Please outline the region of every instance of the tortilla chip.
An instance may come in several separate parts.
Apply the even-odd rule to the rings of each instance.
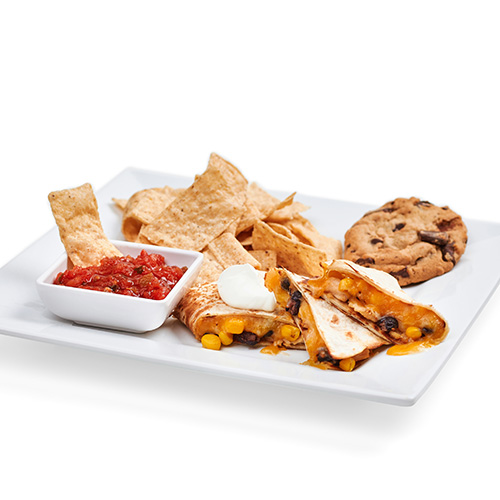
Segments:
[[[310,277],[314,276],[318,276],[322,274],[321,262],[327,261],[327,256],[324,251],[313,247],[299,241],[294,241],[277,232],[264,222],[258,221],[254,226],[252,237],[252,245],[254,250],[274,250],[277,255],[277,265],[282,266],[295,273]]]
[[[238,234],[237,237],[238,241],[247,249],[251,248],[252,242],[252,238],[253,226],[251,229]]]
[[[288,228],[298,239],[304,243],[324,251],[327,256],[327,260],[338,259],[342,257],[342,243],[338,240],[326,236],[320,233],[312,223],[307,219],[300,215],[299,215],[288,221],[284,222],[284,227]]]
[[[247,187],[247,181],[237,168],[217,155],[212,154],[207,168],[204,173],[198,176],[190,187],[179,196],[151,223],[142,227],[139,234],[138,241],[171,247],[200,251],[211,241],[224,232],[232,222],[238,219],[244,211]]]
[[[260,218],[263,219],[267,217],[275,211],[284,207],[292,203],[295,193],[290,195],[282,201],[270,194],[253,181],[248,188],[248,196],[260,214]]]
[[[295,193],[290,195],[282,201],[268,193],[255,183],[251,183],[248,187],[247,192],[247,197],[245,210],[238,223],[235,233],[236,236],[241,233],[251,228],[256,221],[265,219],[272,213],[292,203]]]
[[[285,225],[278,223],[271,222],[267,222],[267,225],[275,231],[280,234],[294,241],[300,241],[298,237]]]
[[[262,217],[261,213],[253,201],[249,198],[247,192],[247,199],[245,203],[245,209],[242,215],[238,221],[236,221],[236,225],[234,229],[234,234],[238,235],[241,233],[246,231],[252,227],[256,220],[260,220]]]
[[[284,209],[287,207],[291,206],[300,207],[298,206],[303,207],[303,210],[306,210],[308,207],[299,202],[295,202],[294,199],[296,193],[294,192],[287,197],[283,200],[281,201],[275,206],[273,212],[272,210],[268,216],[266,213],[266,218],[276,212]]]
[[[213,256],[209,251],[203,251],[204,257],[200,271],[194,284],[201,284],[201,283],[217,281],[218,278],[224,269],[216,260]]]
[[[248,196],[257,209],[260,214],[266,216],[273,212],[280,200],[270,194],[262,188],[256,183],[252,182],[248,187]]]
[[[79,187],[51,192],[48,197],[55,220],[58,227],[61,240],[66,250],[68,257],[73,265],[86,267],[99,264],[100,260],[105,257],[122,256],[121,252],[109,241],[103,230],[99,216],[97,202],[92,187],[88,182]]]
[[[224,233],[208,244],[207,248],[218,262],[224,269],[230,266],[248,263],[257,269],[260,269],[260,263],[253,257],[249,253],[233,235],[229,233]]]
[[[128,241],[136,241],[142,226],[153,222],[156,217],[160,215],[165,208],[177,197],[179,190],[166,186],[162,188],[151,188],[142,190],[135,193],[128,200],[124,209],[122,224],[122,233]]]
[[[277,255],[275,251],[271,250],[249,250],[249,254],[257,260],[260,264],[262,270],[266,271],[273,268],[277,267]]]
[[[122,211],[124,210],[126,205],[128,201],[128,199],[116,198],[112,198],[112,200],[117,208],[121,210]]]
[[[241,216],[240,219],[235,219],[224,231],[224,233],[229,233],[235,236],[238,234],[238,230],[239,220],[241,220]]]
[[[294,202],[283,207],[279,207],[265,218],[266,222],[271,222],[282,223],[293,218],[299,214],[311,208],[302,203],[297,201],[292,201]]]

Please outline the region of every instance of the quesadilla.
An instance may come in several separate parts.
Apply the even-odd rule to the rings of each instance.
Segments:
[[[198,284],[188,290],[176,309],[174,314],[193,334],[205,347],[214,348],[220,348],[220,344],[229,345],[234,341],[251,346],[261,346],[272,345],[285,348],[304,349],[304,342],[291,314],[280,306],[271,312],[260,310],[235,308],[225,303],[221,298],[218,291],[217,282]]]
[[[363,267],[350,261],[339,259],[324,264],[323,276],[307,280],[306,288],[315,297],[324,299],[364,325],[379,337],[397,345],[390,348],[387,354],[398,355],[418,352],[442,342],[448,333],[447,321],[431,306],[418,303],[403,291],[394,277],[382,271]]]
[[[320,368],[347,371],[351,371],[386,346],[390,342],[374,334],[357,321],[347,315],[332,304],[321,298],[315,298],[304,286],[308,279],[282,268],[275,268],[266,273],[266,285],[274,294],[279,305],[291,313],[300,329],[309,355],[309,360],[306,364]]]

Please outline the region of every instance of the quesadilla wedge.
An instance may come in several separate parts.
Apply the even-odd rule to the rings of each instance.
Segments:
[[[205,347],[225,345],[230,345],[233,341],[252,346],[262,346],[273,345],[277,347],[299,349],[305,349],[304,342],[296,325],[290,313],[280,306],[271,312],[260,310],[235,308],[225,303],[221,298],[218,291],[217,282],[211,282],[197,285],[191,288],[182,299],[176,309],[174,314],[193,334]]]
[[[307,280],[306,288],[315,297],[324,299],[360,322],[378,336],[396,345],[388,349],[388,354],[397,355],[419,352],[442,342],[448,333],[447,321],[431,306],[418,303],[402,290],[395,278],[383,271],[363,267],[347,260],[338,259],[324,264],[323,276]]]
[[[300,329],[309,355],[309,360],[306,364],[320,368],[347,371],[351,371],[387,345],[388,341],[374,334],[357,321],[350,317],[330,303],[321,298],[315,298],[304,286],[308,279],[282,268],[275,268],[267,272],[265,281],[266,285],[275,295],[278,304],[291,313]]]

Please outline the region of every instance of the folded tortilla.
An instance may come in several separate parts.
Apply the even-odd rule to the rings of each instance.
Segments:
[[[379,270],[363,267],[347,260],[339,259],[323,264],[324,270],[322,277],[309,279],[305,287],[315,298],[322,298],[361,323],[379,337],[397,345],[390,348],[387,354],[398,355],[418,352],[438,344],[443,341],[449,330],[448,324],[441,314],[430,305],[420,304],[402,290],[396,279],[389,274]]]
[[[208,333],[219,335],[222,339],[225,333],[230,333],[232,340],[251,346],[262,345],[273,345],[280,347],[298,349],[305,349],[304,343],[292,317],[284,308],[278,307],[272,312],[235,308],[228,305],[220,298],[216,282],[198,284],[187,291],[174,312],[174,316],[184,323],[199,341]],[[241,333],[232,333],[235,323],[242,326]],[[290,331],[296,331],[296,338],[290,339]]]
[[[352,318],[336,307],[322,298],[315,298],[305,287],[308,278],[292,273],[284,268],[275,268],[266,273],[266,285],[274,294],[279,305],[287,309],[293,316],[301,331],[309,356],[307,364],[324,369],[351,371],[386,346],[388,341],[374,334],[360,323]]]

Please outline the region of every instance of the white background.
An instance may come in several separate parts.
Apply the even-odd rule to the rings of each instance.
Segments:
[[[378,1],[132,2],[128,1],[40,2],[21,1],[0,3],[0,191],[1,229],[0,266],[7,262],[54,225],[46,197],[50,191],[90,182],[97,190],[127,166],[191,175],[204,171],[210,152],[216,151],[266,187],[379,205],[395,197],[413,195],[449,206],[467,218],[500,222],[497,172],[500,161],[500,9],[498,2]],[[459,495],[492,498],[497,490],[497,459],[488,457],[500,447],[497,404],[500,294],[496,292],[430,389],[413,407],[403,408],[317,393],[233,380],[91,352],[1,336],[0,345],[0,497],[6,499],[29,498],[220,498],[415,498]]]

